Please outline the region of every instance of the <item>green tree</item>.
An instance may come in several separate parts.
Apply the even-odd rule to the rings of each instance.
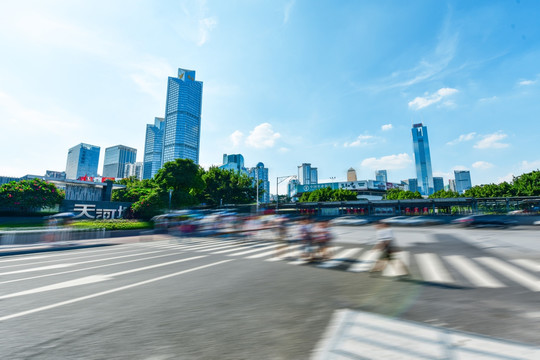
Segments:
[[[333,190],[332,197],[332,201],[350,201],[357,200],[357,194],[354,192],[349,190],[343,189],[336,189],[338,190]]]
[[[449,190],[448,191],[444,190],[440,190],[436,192],[428,197],[429,198],[455,198],[460,197],[459,193]]]
[[[513,186],[516,196],[540,196],[540,170],[536,170],[529,173],[526,173],[519,176],[513,178]]]
[[[256,201],[256,194],[257,190],[252,179],[246,174],[231,170],[226,170],[213,166],[208,171],[203,173],[202,177],[205,187],[200,196],[201,201],[210,205],[229,204],[246,204]],[[259,197],[265,192],[259,187]],[[263,181],[259,180],[259,186]]]
[[[407,191],[399,189],[389,189],[386,194],[386,199],[389,200],[396,200],[417,199],[422,199],[422,195],[417,191],[415,192]]]
[[[28,180],[14,181],[0,186],[0,207],[14,208],[20,211],[25,212],[35,211],[45,207],[53,207],[61,203],[65,196],[63,191],[57,189],[55,185],[39,179]]]
[[[178,159],[166,163],[156,174],[153,179],[156,185],[160,188],[162,192],[167,194],[169,190],[173,190],[172,195],[172,206],[176,208],[198,204],[198,198],[206,186],[202,177],[204,170],[197,165],[192,160],[186,159]]]

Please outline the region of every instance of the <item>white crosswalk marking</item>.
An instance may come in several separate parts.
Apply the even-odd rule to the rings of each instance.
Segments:
[[[253,255],[245,257],[247,259],[253,259],[271,256],[271,255],[275,255],[276,251],[277,250],[271,250],[273,251],[269,251]],[[302,245],[292,245],[287,248],[287,251],[290,251],[296,249]]]
[[[274,262],[289,258],[295,258],[300,256],[303,252],[302,250],[297,250],[301,245],[293,245],[295,246],[290,246],[288,250],[284,255],[278,257],[274,257],[264,260],[267,261]]]
[[[226,248],[224,247],[225,250],[216,251],[211,253],[212,254],[218,254],[227,253],[235,251],[250,249],[260,246],[262,244],[258,243],[260,244],[245,245],[247,244],[240,244],[227,246]],[[202,250],[205,251],[209,251],[207,250]]]
[[[452,255],[450,256],[444,256],[444,259],[450,263],[454,267],[473,284],[480,287],[497,288],[505,287],[505,285],[494,278],[470,260],[461,255]]]
[[[531,290],[536,292],[540,291],[540,280],[534,276],[528,273],[505,262],[495,258],[489,257],[480,257],[474,259],[480,262],[505,276],[517,282],[523,286]]]
[[[256,248],[254,249],[243,251],[238,253],[228,254],[228,256],[239,256],[255,252],[271,249],[276,247],[276,244],[272,244],[272,245],[265,246]]]
[[[439,259],[435,254],[431,253],[423,253],[421,254],[416,254],[415,256],[423,278],[426,281],[437,283],[450,284],[454,282],[450,275],[444,267]]]
[[[300,265],[305,264],[310,262],[310,259],[308,258],[301,258],[303,259],[299,259],[292,261],[288,262],[288,264],[295,265]],[[330,246],[329,251],[331,251],[331,252],[336,250],[342,247],[331,247]]]
[[[529,259],[515,259],[509,261],[513,262],[513,263],[528,269],[536,272],[540,272],[540,263],[534,261]]]
[[[409,252],[404,251],[400,251],[393,254],[394,259],[388,262],[388,265],[383,269],[382,276],[394,277],[397,276],[405,275],[408,273],[409,263]],[[406,268],[403,267],[406,266]]]
[[[358,262],[349,268],[348,271],[353,272],[365,272],[370,270],[374,266],[375,262],[379,259],[381,255],[381,251],[377,250],[370,250],[366,252],[357,260]]]
[[[346,249],[341,251],[333,256],[332,257],[329,261],[324,262],[324,263],[317,266],[317,267],[324,268],[330,268],[339,266],[341,264],[347,260],[354,257],[355,256],[360,252],[363,250],[360,248],[353,248],[351,249]]]

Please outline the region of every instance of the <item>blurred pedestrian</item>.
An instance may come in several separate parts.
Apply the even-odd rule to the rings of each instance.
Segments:
[[[380,255],[371,269],[370,272],[381,272],[393,261],[400,264],[404,270],[406,275],[410,275],[410,271],[403,261],[395,256],[399,250],[395,244],[395,239],[393,231],[388,224],[381,222],[376,225],[376,234],[377,242],[372,250],[375,251],[380,251]]]

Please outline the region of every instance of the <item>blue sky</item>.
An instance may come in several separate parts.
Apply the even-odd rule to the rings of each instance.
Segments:
[[[221,163],[223,153],[242,153],[249,167],[261,161],[269,168],[272,193],[276,176],[297,174],[297,166],[306,161],[319,169],[319,179],[345,179],[348,167],[356,168],[359,179],[373,179],[375,169],[387,169],[390,182],[415,177],[410,127],[418,121],[428,126],[434,175],[452,179],[454,169],[470,169],[473,184],[499,182],[540,167],[539,135],[540,131],[540,3],[536,1],[327,1],[18,1],[0,1],[0,175],[44,174],[45,170],[65,170],[67,149],[81,142],[101,146],[101,173],[105,147],[121,144],[138,148],[138,161],[142,160],[146,124],[164,114],[167,76],[175,76],[178,67],[197,70],[197,80],[204,81],[200,163],[206,167]]]

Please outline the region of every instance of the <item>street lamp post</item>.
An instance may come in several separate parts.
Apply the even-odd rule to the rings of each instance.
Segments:
[[[297,178],[296,175],[289,175],[287,176],[276,177],[276,209],[275,211],[277,215],[278,212],[279,202],[279,184],[285,180],[291,178]]]

